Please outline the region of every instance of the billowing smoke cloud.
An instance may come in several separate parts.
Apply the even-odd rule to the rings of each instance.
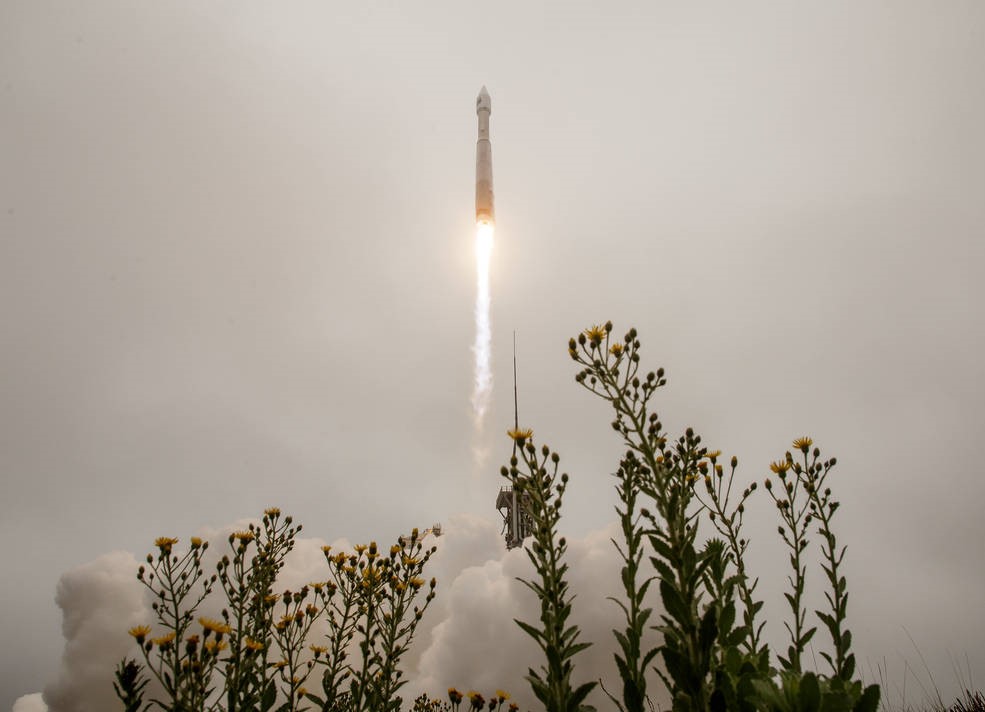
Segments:
[[[135,577],[138,563],[132,553],[117,551],[106,554],[63,575],[57,587],[56,602],[63,612],[62,632],[66,640],[58,679],[46,688],[44,698],[51,710],[62,712],[85,712],[112,709],[118,706],[111,687],[113,670],[120,659],[132,651],[132,641],[125,631],[150,619],[151,610]]]
[[[442,698],[450,685],[488,695],[499,688],[508,691],[523,709],[537,706],[523,677],[531,665],[540,666],[539,649],[513,622],[514,618],[537,622],[540,606],[534,595],[516,579],[534,573],[522,548],[506,552],[495,522],[461,514],[446,521],[443,536],[431,540],[438,549],[426,572],[439,580],[438,595],[426,615],[404,665],[409,681],[402,694],[409,700],[423,690]],[[59,676],[40,694],[19,698],[12,712],[101,712],[119,706],[112,689],[113,670],[121,658],[139,654],[126,631],[129,627],[154,620],[144,589],[134,578],[139,561],[130,553],[112,552],[65,574],[58,585],[57,601],[63,612],[65,644]],[[576,597],[572,622],[580,626],[583,640],[596,643],[577,658],[575,682],[603,678],[610,689],[618,689],[612,655],[615,648],[610,629],[621,624],[618,608],[605,597],[619,594],[618,561],[609,538],[618,534],[615,524],[569,543],[571,588]],[[326,567],[321,538],[300,538],[279,579],[278,588],[297,588],[310,581],[325,579]],[[217,557],[229,532],[244,526],[241,522],[201,534],[213,543],[210,554]],[[201,613],[214,616],[221,606],[217,596]],[[349,541],[339,540],[332,544],[335,549],[350,549]]]
[[[15,701],[11,712],[47,712],[47,707],[44,702],[40,693],[35,693],[28,695],[22,696]]]

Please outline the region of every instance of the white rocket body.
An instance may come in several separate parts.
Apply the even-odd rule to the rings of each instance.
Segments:
[[[476,151],[476,196],[475,201],[476,223],[494,225],[494,202],[492,168],[491,142],[489,136],[489,120],[491,112],[491,98],[484,85],[477,98],[478,136]]]

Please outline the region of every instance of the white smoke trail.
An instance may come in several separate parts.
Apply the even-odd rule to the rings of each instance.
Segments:
[[[477,224],[476,241],[477,290],[475,311],[476,331],[474,347],[475,365],[474,388],[472,398],[473,414],[476,430],[476,448],[477,458],[481,460],[481,450],[479,440],[482,432],[484,419],[488,406],[492,388],[491,353],[491,324],[490,269],[494,227],[485,222]]]

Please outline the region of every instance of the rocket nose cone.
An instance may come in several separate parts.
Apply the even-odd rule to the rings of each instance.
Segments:
[[[477,110],[487,110],[491,111],[491,98],[485,86],[482,86],[476,101]]]

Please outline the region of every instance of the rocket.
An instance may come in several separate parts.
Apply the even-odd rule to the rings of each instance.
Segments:
[[[491,98],[485,86],[483,86],[476,100],[476,111],[478,119],[478,136],[476,150],[476,189],[475,208],[477,225],[494,225],[494,204],[491,145],[489,135],[489,120],[491,112]]]

